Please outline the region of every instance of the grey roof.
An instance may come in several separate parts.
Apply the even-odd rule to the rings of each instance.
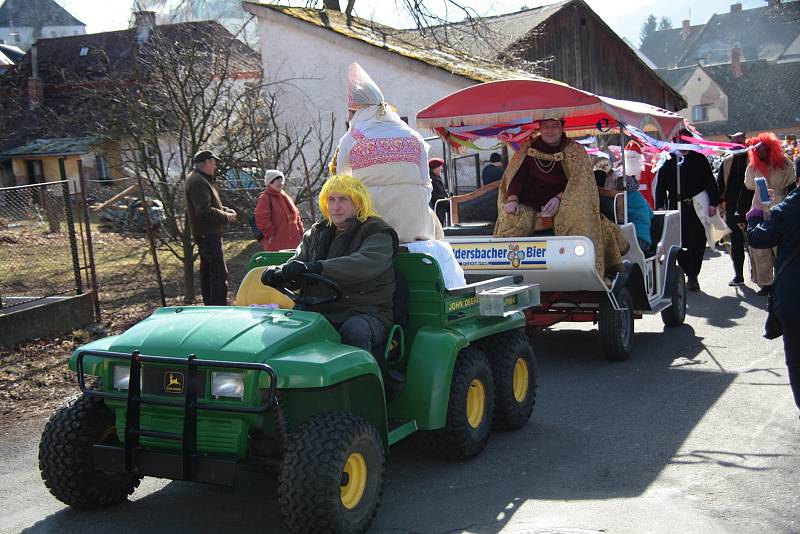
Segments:
[[[800,2],[794,1],[781,4],[774,8],[769,6],[745,10],[735,14],[729,13],[713,15],[706,25],[702,33],[686,51],[680,61],[678,66],[686,66],[701,61],[706,65],[730,63],[730,49],[736,45],[740,46],[743,62],[760,59],[776,60],[800,33]]]
[[[25,27],[40,28],[46,26],[86,26],[53,0],[6,0],[0,7],[0,27]]]
[[[22,59],[26,53],[16,46],[5,44],[0,43],[0,53],[1,53],[15,63]]]
[[[640,47],[642,53],[660,68],[671,68],[676,66],[682,57],[694,42],[703,29],[705,25],[690,26],[687,36],[682,35],[682,28],[663,30],[654,32],[644,41]]]
[[[657,74],[676,91],[680,91],[683,87],[693,72],[697,67],[697,65],[687,67],[670,69],[659,69],[655,70],[656,74]]]
[[[666,68],[690,66],[701,62],[705,65],[731,63],[731,50],[735,45],[740,47],[742,61],[750,61],[760,59],[775,60],[779,58],[787,47],[800,35],[800,1],[787,1],[775,7],[766,6],[741,11],[737,13],[714,14],[705,25],[691,26],[691,32],[683,39],[681,35],[682,28],[657,31],[650,35],[640,48],[643,53],[661,68]]]
[[[44,98],[40,108],[28,110],[27,84],[32,72],[30,52],[0,77],[3,91],[0,95],[0,123],[13,124],[13,128],[0,128],[0,152],[22,145],[34,139],[80,137],[107,135],[128,117],[123,101],[115,107],[109,95],[124,88],[136,86],[134,67],[137,63],[134,43],[135,29],[37,40],[39,78],[43,84]],[[261,63],[259,55],[236,38],[216,21],[201,21],[156,26],[147,46],[139,48],[140,76],[148,76],[150,71],[148,57],[171,52],[171,43],[179,50],[181,43],[190,43],[197,48],[200,57],[213,61],[213,57],[222,50],[231,50],[228,72],[237,79],[261,78]],[[143,91],[155,91],[154,86],[144,86]],[[81,55],[81,49],[86,49],[85,55]]]
[[[800,62],[791,62],[774,64],[763,60],[742,63],[742,75],[736,78],[730,65],[706,66],[702,67],[728,97],[728,120],[709,123],[700,123],[695,125],[703,135],[718,135],[738,131],[760,131],[781,128],[791,128],[800,129],[800,108],[797,104],[800,100]]]
[[[8,157],[33,156],[50,156],[73,155],[80,155],[89,152],[91,148],[102,143],[102,139],[95,137],[78,137],[72,138],[37,139],[29,143],[5,152],[1,155]]]

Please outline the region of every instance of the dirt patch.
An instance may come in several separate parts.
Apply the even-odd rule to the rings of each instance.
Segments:
[[[19,345],[13,350],[0,351],[0,426],[7,426],[35,416],[50,413],[70,396],[77,394],[78,388],[76,374],[68,369],[67,362],[74,349],[98,337],[120,333],[152,312],[143,306],[138,308],[116,311],[100,328],[96,327],[85,330],[77,330],[69,334],[50,339],[37,340]]]

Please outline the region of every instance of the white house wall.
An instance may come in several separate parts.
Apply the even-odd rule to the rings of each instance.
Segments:
[[[469,79],[452,75],[442,70],[403,56],[333,32],[270,10],[258,9],[263,69],[266,82],[279,82],[270,90],[277,90],[280,96],[279,104],[286,120],[301,127],[317,121],[319,116],[329,117],[332,112],[336,118],[336,141],[346,130],[346,90],[348,67],[351,62],[358,62],[380,87],[387,102],[395,106],[400,116],[407,117],[410,126],[415,127],[415,116],[418,111],[446,95],[477,83]],[[427,131],[420,131],[425,137],[432,134]]]

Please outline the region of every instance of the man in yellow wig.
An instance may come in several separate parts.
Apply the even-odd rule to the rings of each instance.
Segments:
[[[398,251],[399,242],[396,232],[374,212],[368,191],[362,182],[350,176],[336,175],[326,180],[319,197],[320,211],[326,220],[314,224],[304,235],[295,255],[283,265],[269,268],[262,274],[262,283],[275,287],[282,287],[295,284],[303,273],[321,274],[339,285],[344,295],[339,301],[315,306],[312,310],[323,314],[341,334],[342,342],[370,351],[384,340],[393,320],[393,298],[395,283],[393,260]],[[325,289],[315,285],[304,287],[304,294],[314,296]],[[384,362],[378,361],[382,369]]]

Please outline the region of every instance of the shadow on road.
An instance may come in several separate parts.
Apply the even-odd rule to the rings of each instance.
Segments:
[[[668,463],[716,462],[721,468],[738,469],[737,454],[724,451],[694,451],[688,454],[678,454],[684,440],[734,379],[735,373],[693,370],[694,365],[714,358],[689,325],[658,332],[637,334],[634,354],[628,362],[610,363],[603,360],[596,332],[561,330],[538,333],[534,339],[539,375],[538,402],[531,422],[519,431],[494,434],[485,452],[465,463],[448,463],[425,457],[407,440],[392,448],[382,503],[372,532],[499,532],[527,500],[587,500],[624,498],[642,495]],[[240,472],[235,490],[174,481],[132,502],[111,509],[85,512],[62,510],[33,525],[26,532],[77,532],[114,530],[118,532],[231,532],[254,528],[275,533],[285,532],[278,509],[274,480],[267,475]]]

